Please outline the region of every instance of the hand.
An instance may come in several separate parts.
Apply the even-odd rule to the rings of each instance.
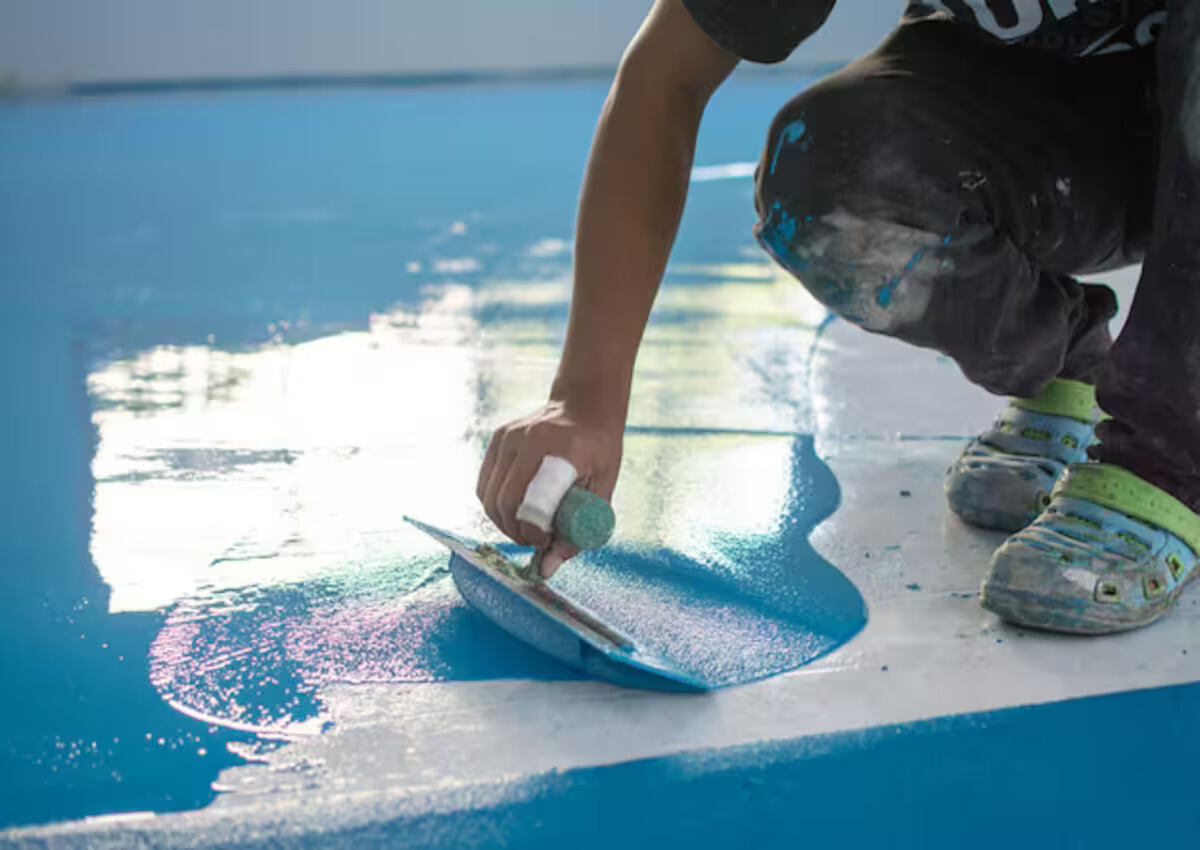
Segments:
[[[623,426],[618,418],[604,424],[585,421],[562,402],[550,401],[539,411],[500,427],[490,440],[479,475],[476,492],[488,516],[498,528],[517,543],[542,548],[551,542],[550,535],[528,523],[516,521],[516,513],[528,486],[546,456],[553,455],[569,461],[579,473],[577,484],[609,501],[618,476],[622,450]],[[576,549],[556,540],[542,558],[541,571],[544,577],[550,577],[562,563],[575,555]]]

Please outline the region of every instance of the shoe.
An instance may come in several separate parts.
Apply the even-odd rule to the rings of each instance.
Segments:
[[[994,554],[982,592],[982,606],[1009,621],[1034,628],[1081,634],[1102,634],[1142,627],[1164,615],[1175,604],[1186,585],[1197,576],[1200,547],[1200,517],[1172,496],[1122,468],[1097,462],[1072,465],[1046,508],[1034,522],[1008,539]]]
[[[1100,417],[1092,385],[1066,379],[1055,379],[1037,397],[1026,399],[1013,398],[992,427],[970,443],[948,471],[944,484],[949,508],[967,523],[985,528],[1014,532],[1031,523],[1050,502],[1050,494],[1068,465],[1087,460],[1087,449],[1094,441],[1094,428]]]

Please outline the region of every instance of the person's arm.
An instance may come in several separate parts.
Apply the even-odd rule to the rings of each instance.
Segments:
[[[489,517],[504,533],[519,543],[541,546],[548,542],[540,530],[516,520],[515,513],[544,456],[556,455],[569,460],[579,473],[581,484],[605,499],[611,498],[619,469],[623,434],[636,355],[683,210],[700,119],[708,99],[737,63],[737,58],[709,38],[692,19],[681,0],[658,0],[626,51],[598,123],[582,189],[576,232],[573,294],[564,349],[548,404],[534,414],[501,427],[490,441],[476,490]],[[547,576],[573,551],[557,543],[541,562]]]
[[[761,62],[778,62],[825,21],[835,0],[658,0],[625,53],[598,123],[581,196],[576,235],[574,289],[564,350],[547,404],[538,412],[500,427],[491,440],[478,478],[477,493],[490,519],[515,542],[543,547],[549,540],[540,530],[516,520],[516,513],[529,483],[546,455],[568,459],[579,473],[579,484],[610,500],[617,478],[635,358],[681,217],[700,120],[709,98],[742,57]],[[573,551],[558,541],[542,560],[542,574],[549,576]]]
[[[635,357],[683,211],[699,124],[708,99],[735,66],[738,59],[712,41],[694,22],[681,0],[659,0],[626,52],[600,117],[582,191],[576,231],[574,290],[564,351],[551,396],[596,420],[624,420]]]

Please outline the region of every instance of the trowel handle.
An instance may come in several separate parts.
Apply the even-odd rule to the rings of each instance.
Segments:
[[[598,548],[609,540],[615,525],[615,515],[609,503],[593,493],[579,486],[572,486],[563,498],[554,516],[553,526],[555,537],[582,551]]]

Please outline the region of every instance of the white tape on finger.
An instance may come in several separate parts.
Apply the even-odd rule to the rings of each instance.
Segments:
[[[554,456],[546,456],[539,469],[527,488],[523,500],[516,513],[516,520],[529,523],[547,533],[551,531],[554,516],[563,498],[577,480],[577,470],[568,460]]]

